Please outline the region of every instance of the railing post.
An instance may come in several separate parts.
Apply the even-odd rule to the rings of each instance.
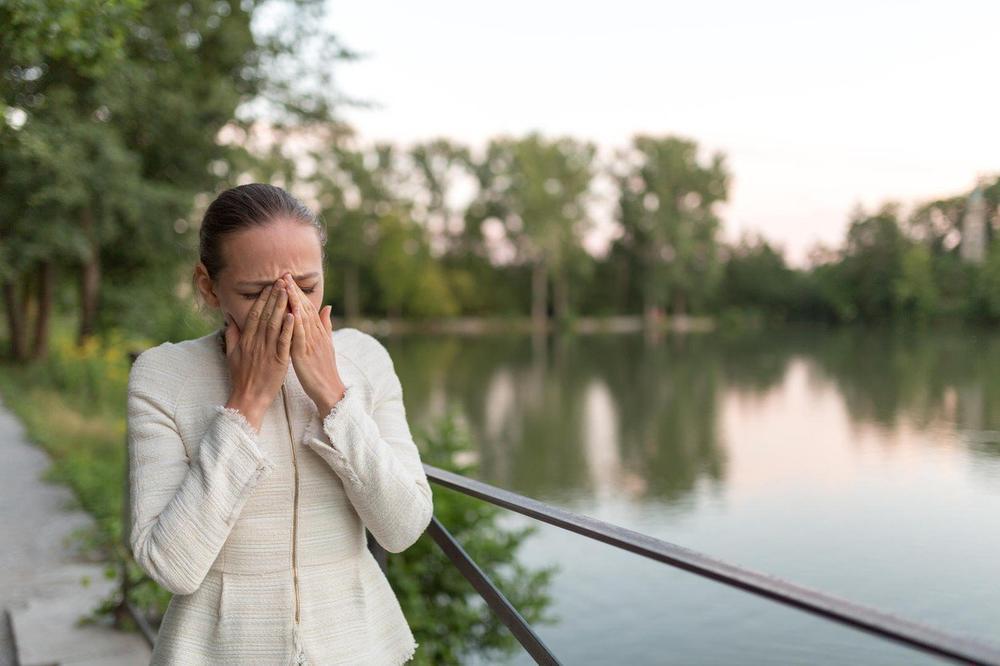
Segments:
[[[387,575],[387,561],[388,553],[378,542],[370,531],[366,528],[365,530],[367,543],[367,547],[378,563],[383,573]]]

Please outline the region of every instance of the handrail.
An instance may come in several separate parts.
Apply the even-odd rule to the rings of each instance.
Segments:
[[[423,467],[428,478],[432,482],[553,525],[643,556],[812,613],[829,620],[836,621],[903,644],[916,649],[963,663],[1000,666],[1000,647],[944,631],[929,625],[901,618],[885,612],[742,567],[736,566],[680,546],[594,518],[559,508],[519,494],[424,463]]]

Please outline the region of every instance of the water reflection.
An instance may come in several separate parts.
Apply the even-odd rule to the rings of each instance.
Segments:
[[[1000,573],[994,557],[1000,538],[1000,335],[964,330],[936,331],[789,328],[756,335],[703,334],[655,339],[618,335],[549,338],[508,336],[477,338],[407,337],[387,342],[402,380],[410,421],[421,424],[455,403],[471,428],[485,481],[685,545],[743,565],[948,628],[990,638],[1000,624],[1000,594],[984,583]],[[526,557],[569,563],[559,585],[559,614],[573,620],[550,631],[562,655],[630,654],[630,663],[654,663],[666,618],[676,625],[675,655],[685,654],[684,663],[730,663],[730,657],[753,655],[753,663],[858,663],[935,663],[911,652],[676,572],[545,529]],[[726,622],[726,636],[715,636],[713,622]]]

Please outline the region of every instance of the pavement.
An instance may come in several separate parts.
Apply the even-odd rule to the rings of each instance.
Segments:
[[[76,529],[93,525],[93,518],[77,506],[72,492],[68,487],[43,480],[42,475],[52,462],[40,447],[29,442],[24,428],[0,398],[0,513],[0,610],[0,666],[117,666],[148,665],[152,652],[140,634],[115,630],[110,625],[94,624],[78,625],[78,619],[89,614],[111,591],[117,583],[104,577],[105,563],[89,561],[71,546],[68,538]]]

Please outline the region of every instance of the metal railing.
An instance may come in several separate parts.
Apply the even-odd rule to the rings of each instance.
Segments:
[[[431,482],[587,537],[808,612],[958,663],[1000,666],[1000,647],[951,633],[783,580],[779,578],[727,563],[698,552],[622,527],[556,507],[510,491],[439,468],[424,464],[425,473]],[[560,664],[549,649],[435,517],[426,530],[429,534],[512,632],[538,664]]]
[[[965,664],[1000,666],[1000,647],[949,632],[786,581],[777,577],[727,563],[704,554],[619,526],[553,506],[519,494],[424,463],[428,481],[547,523],[666,564],[872,634],[927,653]],[[436,517],[432,516],[426,532],[538,664],[560,664],[558,660],[528,623]],[[150,646],[155,643],[155,632],[146,619],[128,600],[129,579],[123,562],[121,599],[117,614],[132,617]],[[385,574],[388,554],[366,528],[367,546]],[[123,503],[126,534],[129,516],[128,470],[126,465],[126,490]],[[124,549],[131,555],[127,537]]]

